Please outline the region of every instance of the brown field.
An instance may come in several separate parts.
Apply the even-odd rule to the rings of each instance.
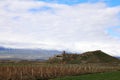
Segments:
[[[58,77],[67,76],[76,75],[87,74],[94,73],[105,72],[112,71],[116,71],[120,70],[120,66],[113,65],[103,64],[49,64],[45,63],[47,64],[26,64],[28,65],[24,64],[4,64],[0,65],[0,80],[46,80]]]

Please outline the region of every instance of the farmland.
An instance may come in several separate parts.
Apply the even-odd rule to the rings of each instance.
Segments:
[[[81,75],[86,74],[96,73],[107,72],[116,71],[120,70],[120,66],[106,64],[102,65],[104,64],[55,64],[43,63],[39,63],[37,64],[33,63],[29,64],[31,63],[25,64],[19,63],[15,64],[11,63],[9,64],[0,64],[0,80],[46,80],[56,78],[58,77],[69,76]]]

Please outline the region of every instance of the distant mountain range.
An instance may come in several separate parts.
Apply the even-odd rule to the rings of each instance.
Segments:
[[[120,57],[115,57],[119,59],[120,59]]]
[[[10,48],[0,47],[0,59],[4,60],[9,59],[10,60],[25,59],[30,59],[28,60],[33,59],[48,59],[50,57],[56,55],[54,54],[59,54],[62,52],[57,50],[52,50],[38,49],[20,49]]]
[[[8,48],[1,47],[0,45],[0,50],[4,50]]]

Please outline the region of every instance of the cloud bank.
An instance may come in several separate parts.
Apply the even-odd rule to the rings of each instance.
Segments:
[[[41,1],[24,1],[16,0],[13,2],[9,0],[5,0],[7,1],[0,1],[0,45],[2,46],[20,48],[39,48],[52,49],[65,50],[82,52],[90,50],[95,50],[100,49],[104,51],[109,53],[110,55],[119,56],[120,56],[120,49],[119,51],[120,45],[120,36],[112,35],[112,34],[117,26],[120,26],[120,16],[119,18],[120,12],[120,6],[110,7],[106,5],[106,4],[102,2],[92,3],[82,3],[74,5],[69,5],[53,3],[49,3]],[[120,28],[118,27],[117,28],[118,35],[120,30]],[[110,28],[114,30],[113,31],[109,30]]]

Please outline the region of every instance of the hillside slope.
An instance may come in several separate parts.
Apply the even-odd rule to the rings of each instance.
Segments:
[[[119,63],[120,61],[120,60],[105,53],[100,50],[95,50],[97,51],[91,51],[80,54],[72,54],[63,52],[61,55],[57,55],[52,58],[49,59],[49,61],[55,63],[53,62],[62,63]]]
[[[96,50],[98,51],[92,51],[86,52],[80,55],[81,57],[82,55],[81,60],[84,60],[88,63],[115,63],[120,61],[116,58],[111,56],[106,53],[105,53],[100,50]]]

